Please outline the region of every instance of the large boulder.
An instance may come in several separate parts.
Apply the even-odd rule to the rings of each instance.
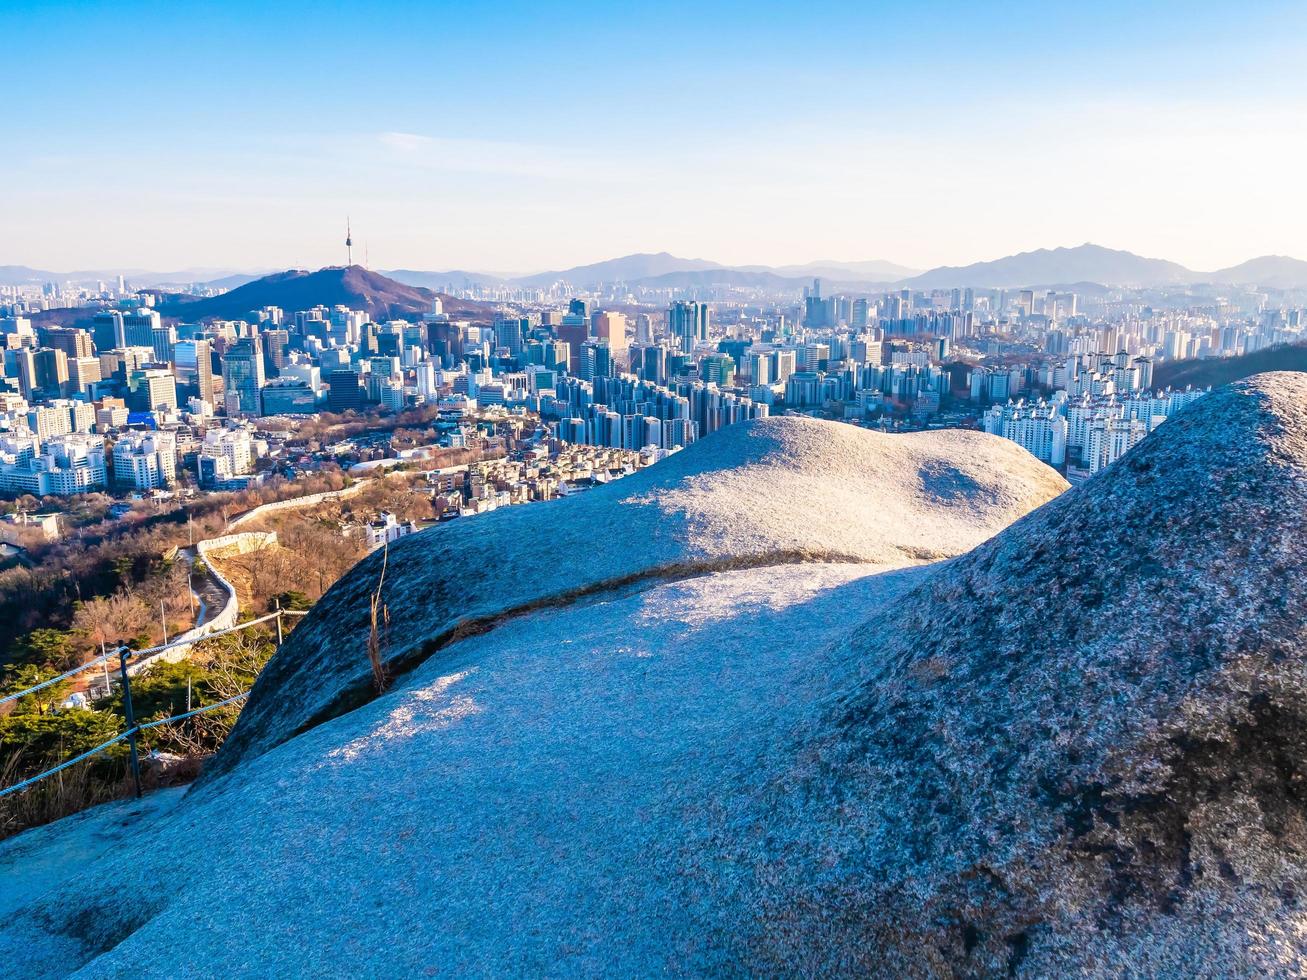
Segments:
[[[825,560],[883,564],[933,560],[963,553],[1067,488],[1060,475],[1011,442],[975,432],[954,431],[891,435],[804,417],[779,417],[732,425],[637,474],[592,491],[539,505],[510,508],[403,538],[385,554],[373,553],[333,587],[263,672],[210,777],[374,696],[367,650],[370,621],[369,597],[385,577],[382,595],[389,617],[383,645],[391,673],[401,673],[457,640],[545,606],[573,602],[589,594],[723,569]]]
[[[1307,442],[1307,373],[1259,375],[1208,396],[1159,428],[1117,464],[946,567],[855,631],[838,658],[846,671],[825,709],[794,732],[794,765],[751,789],[757,809],[778,801],[767,817],[772,846],[761,862],[757,950],[772,964],[803,962],[820,971],[916,971],[1147,974],[1303,972],[1307,959],[1302,923],[1307,899]]]

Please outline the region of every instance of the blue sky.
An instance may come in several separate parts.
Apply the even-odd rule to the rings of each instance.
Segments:
[[[50,268],[317,265],[340,260],[340,227],[348,212],[374,266],[521,271],[565,266],[631,251],[664,250],[736,263],[882,258],[922,267],[1089,240],[1211,268],[1272,251],[1307,256],[1307,201],[1299,174],[1307,145],[1307,81],[1296,63],[1307,37],[1304,3],[640,4],[258,4],[0,3],[5,154],[0,154],[0,261]]]

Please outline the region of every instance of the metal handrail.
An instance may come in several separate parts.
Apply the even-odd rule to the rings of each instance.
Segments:
[[[199,643],[226,635],[285,616],[306,616],[308,611],[298,610],[277,610],[277,611],[235,626],[211,633],[195,639],[182,640],[140,650],[128,651],[129,661],[138,659],[182,646],[193,646]],[[0,697],[0,705],[18,699],[62,681],[120,655],[127,648],[121,647],[115,648],[79,666],[23,690]]]
[[[105,742],[44,772],[31,777],[9,787],[0,788],[0,798],[27,787],[101,752],[119,742],[143,731],[220,708],[249,696],[247,691],[230,698],[178,715],[156,720],[135,726]]]
[[[143,731],[210,711],[227,705],[247,697],[250,692],[246,691],[210,705],[204,706],[178,715],[141,724],[137,726],[138,730]]]
[[[97,666],[113,657],[120,655],[123,647],[116,647],[111,651],[104,653],[90,661],[54,677],[50,678],[24,690],[0,697],[0,705],[21,698],[66,679],[93,667]]]
[[[134,731],[129,730],[73,758],[62,763],[47,771],[31,777],[11,786],[0,789],[0,797],[7,795],[27,787],[86,759],[129,737]]]
[[[279,641],[281,637],[280,622],[283,616],[305,616],[308,611],[279,609],[274,612],[238,625],[191,640],[179,641],[138,651],[131,651],[121,646],[109,651],[78,667],[26,689],[0,698],[0,704],[21,698],[96,666],[115,656],[121,657],[122,674],[126,697],[130,697],[130,683],[126,669],[128,659],[136,659],[180,646],[191,646],[273,620],[277,620]],[[245,698],[251,692],[247,691],[218,702],[177,715],[137,725],[129,718],[129,728],[105,742],[47,770],[7,787],[0,788],[0,797],[25,789],[99,753],[126,739],[131,739],[133,749],[132,768],[136,786],[136,795],[140,797],[139,767],[135,754],[136,736],[144,731],[220,708]]]

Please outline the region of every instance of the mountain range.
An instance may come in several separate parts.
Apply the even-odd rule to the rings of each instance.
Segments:
[[[715,285],[750,286],[780,289],[799,289],[817,276],[830,282],[848,284],[887,283],[918,274],[917,270],[880,260],[850,262],[820,261],[806,264],[775,267],[760,265],[729,266],[703,259],[678,257],[665,252],[634,254],[581,266],[514,277],[467,271],[433,272],[406,269],[388,270],[386,275],[406,283],[431,287],[476,285],[533,288],[547,288],[558,283],[566,283],[578,289],[621,283],[633,286],[680,288]]]
[[[293,311],[319,304],[344,304],[381,319],[412,317],[429,311],[437,295],[449,315],[484,318],[493,314],[494,304],[458,299],[443,291],[473,280],[485,286],[496,282],[486,276],[460,282],[455,274],[396,271],[385,274],[357,266],[329,267],[314,272],[290,270],[247,282],[214,297],[160,293],[159,310],[178,319],[238,318],[269,304]],[[1105,281],[1134,284],[1184,281],[1185,269],[1170,263],[1087,245],[1078,248],[1029,253],[971,267],[931,272],[903,281],[908,288],[931,289],[949,282],[957,284],[1041,282],[1063,284],[1083,292],[1104,288],[1095,284]],[[541,288],[563,280],[578,289],[620,279],[623,272],[642,277],[622,281],[657,288],[705,288],[728,282],[734,285],[780,291],[797,289],[809,284],[811,279],[792,279],[763,268],[724,269],[699,260],[687,260],[692,267],[676,269],[677,258],[663,254],[652,256],[634,256],[517,282],[521,285]],[[1280,282],[1292,281],[1292,260],[1255,261],[1230,270],[1229,276],[1247,279],[1262,270],[1275,274]],[[860,285],[825,279],[830,291]],[[811,266],[807,272],[838,271],[835,267]],[[54,311],[49,317],[58,318],[68,311]],[[1301,264],[1307,285],[1307,262]],[[856,272],[860,267],[845,267],[845,272]],[[1020,278],[1023,269],[1032,279]]]
[[[118,268],[59,272],[20,265],[0,265],[0,286],[16,286],[52,282],[70,282],[84,285],[99,282],[112,283],[120,275],[139,288],[181,287],[198,283],[220,288],[231,288],[253,280],[274,270],[243,271],[219,267],[197,267],[168,272],[157,272],[136,268]]]
[[[1254,286],[1283,290],[1307,289],[1307,261],[1281,256],[1263,256],[1214,272],[1193,271],[1177,263],[1087,243],[1079,246],[1036,250],[962,266],[942,266],[924,272],[883,260],[855,261],[824,260],[800,265],[725,265],[703,259],[678,257],[665,252],[634,254],[590,264],[519,276],[508,276],[470,270],[435,271],[411,269],[382,270],[380,274],[402,285],[439,291],[470,286],[544,288],[563,282],[578,290],[619,283],[632,287],[679,288],[734,286],[797,291],[820,277],[827,292],[898,288],[928,289],[963,287],[987,288],[1060,287],[1159,287],[1204,284],[1216,286]],[[52,281],[110,281],[121,271],[137,286],[164,289],[194,282],[228,290],[259,278],[251,273],[212,269],[196,269],[170,273],[151,273],[135,270],[58,273],[21,266],[0,266],[0,285],[18,285]]]
[[[1036,250],[964,266],[945,266],[922,272],[882,260],[850,262],[828,261],[773,267],[758,265],[728,266],[702,259],[684,259],[665,253],[631,255],[583,266],[513,278],[458,272],[444,273],[395,270],[387,274],[403,282],[425,285],[474,283],[543,288],[562,281],[580,289],[621,282],[633,287],[693,288],[720,285],[798,290],[820,277],[826,292],[876,287],[903,287],[923,290],[954,287],[1005,288],[1086,284],[1127,287],[1149,287],[1209,283],[1216,285],[1256,285],[1278,289],[1307,289],[1307,262],[1280,256],[1266,256],[1211,273],[1193,271],[1177,263],[1086,243],[1080,246]]]
[[[1010,441],[971,431],[884,434],[793,415],[728,425],[655,466],[591,491],[411,534],[362,560],[313,607],[259,676],[232,734],[196,784],[106,805],[0,842],[0,959],[14,976],[154,976],[174,973],[263,975],[1091,977],[1302,976],[1307,960],[1302,908],[1307,889],[1307,535],[1307,374],[1261,374],[1211,393],[1165,421],[1117,463],[1074,488]],[[381,650],[393,682],[379,691],[369,666],[370,610],[379,596],[388,612]]]
[[[1130,253],[1087,243],[1074,248],[1042,249],[960,267],[941,267],[908,279],[905,284],[920,289],[964,287],[992,287],[1009,288],[1086,281],[1112,285],[1170,285],[1193,281],[1194,274],[1178,264],[1163,260],[1146,258]]]

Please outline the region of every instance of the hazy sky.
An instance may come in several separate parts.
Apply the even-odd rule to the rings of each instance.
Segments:
[[[374,267],[519,271],[559,268],[629,252],[662,250],[736,264],[884,258],[915,267],[964,263],[1037,247],[1096,242],[1211,270],[1266,252],[1307,256],[1307,75],[1299,66],[1307,35],[1307,2],[805,3],[313,3],[136,4],[0,0],[0,124],[0,261],[54,269],[314,266],[342,262],[345,214]]]

